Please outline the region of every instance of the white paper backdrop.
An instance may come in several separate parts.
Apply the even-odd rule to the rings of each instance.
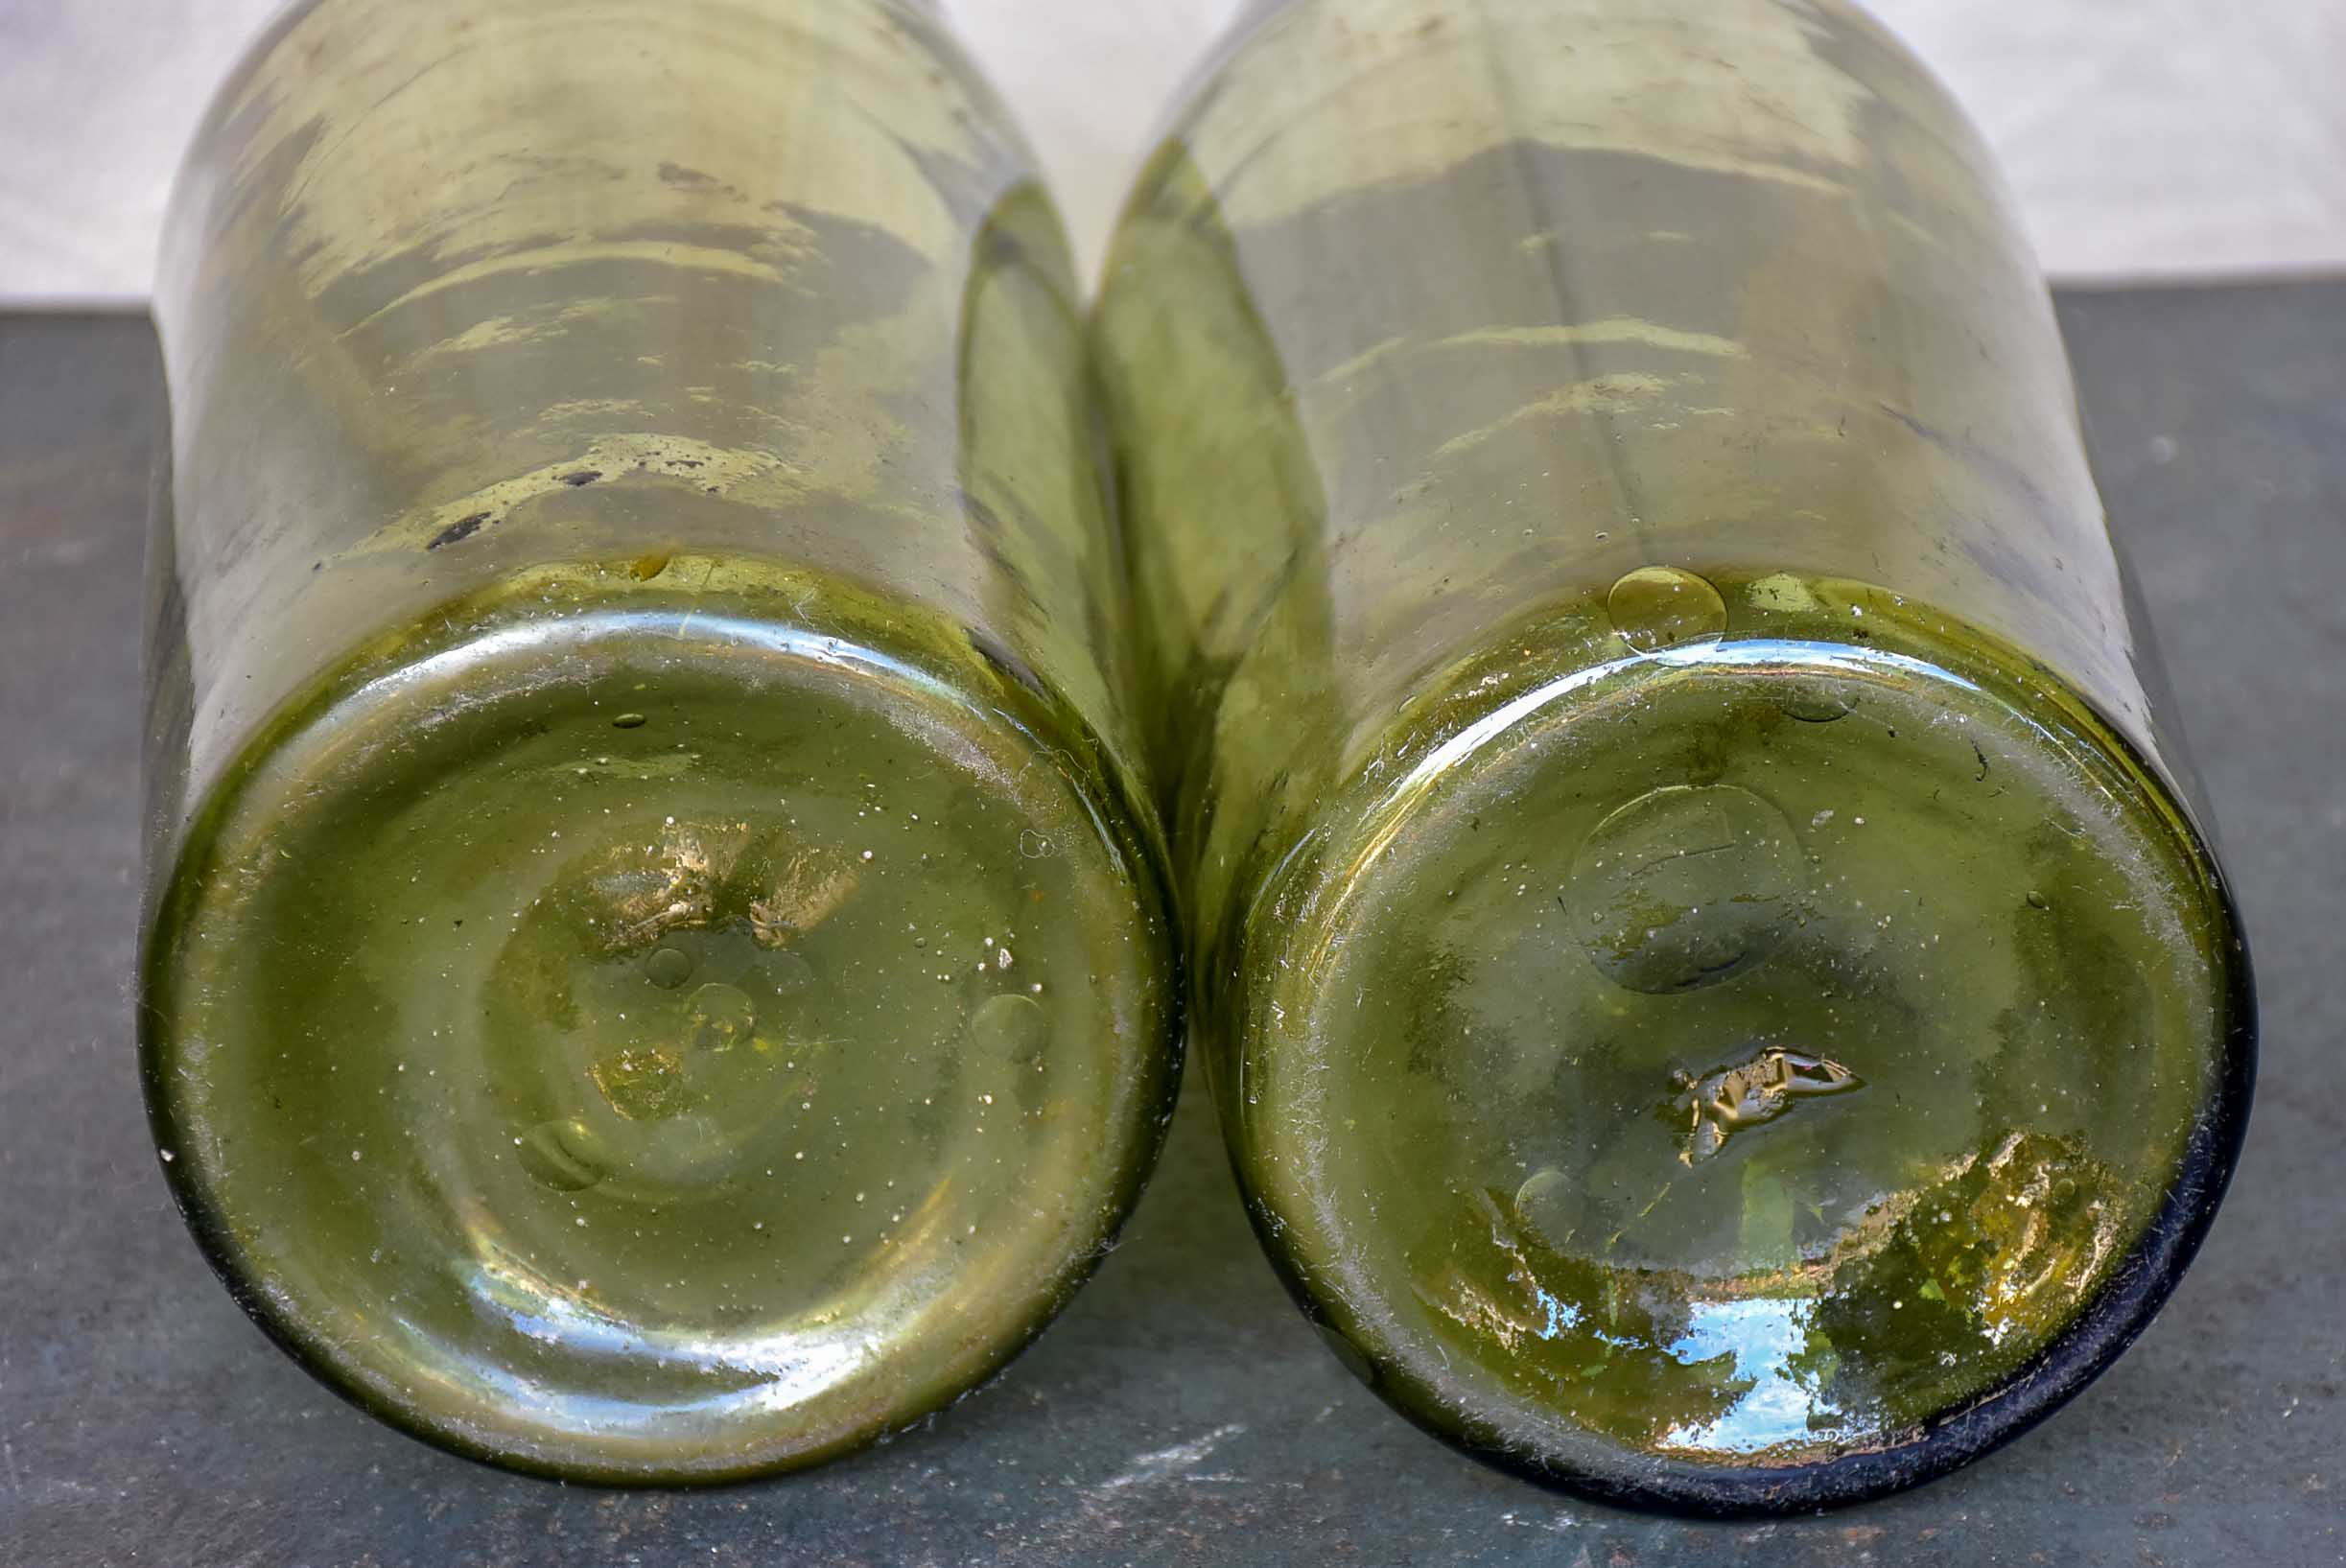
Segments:
[[[1874,9],[1931,60],[1985,129],[2021,195],[2040,254],[2058,276],[2109,278],[2346,269],[2346,0],[1874,0]],[[178,153],[212,87],[277,0],[0,0],[0,303],[135,302],[146,295],[157,216]],[[1093,266],[1123,185],[1171,93],[1241,0],[944,0],[945,7],[1019,112],[1055,184],[1087,271]]]

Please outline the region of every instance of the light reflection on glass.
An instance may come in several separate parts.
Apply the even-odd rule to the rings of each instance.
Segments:
[[[1736,1376],[1750,1387],[1724,1414],[1705,1423],[1678,1425],[1665,1436],[1661,1446],[1751,1454],[1781,1444],[1825,1437],[1839,1424],[1829,1404],[1791,1375],[1791,1359],[1805,1347],[1814,1303],[1812,1299],[1756,1299],[1695,1302],[1689,1331],[1667,1348],[1672,1356],[1688,1365],[1731,1353]]]

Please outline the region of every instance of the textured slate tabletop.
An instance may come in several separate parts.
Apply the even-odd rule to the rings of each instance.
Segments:
[[[262,1340],[211,1277],[170,1206],[138,1104],[127,988],[134,939],[140,554],[153,404],[153,338],[144,318],[0,317],[0,1567],[552,1564],[1217,1564],[1896,1565],[2346,1563],[2346,988],[2338,985],[2346,887],[2346,282],[2071,294],[2061,301],[2108,496],[2137,568],[2208,784],[2259,962],[2265,1030],[2262,1091],[2243,1165],[2209,1246],[2161,1319],[2113,1371],[2043,1427],[1950,1480],[1870,1507],[1770,1524],[1694,1525],[1583,1506],[1495,1474],[1418,1434],[1342,1372],[1285,1301],[1247,1230],[1194,1077],[1162,1167],[1120,1249],[1055,1327],[995,1384],[910,1437],[808,1475],[712,1492],[609,1491],[521,1479],[432,1451],[343,1405]]]

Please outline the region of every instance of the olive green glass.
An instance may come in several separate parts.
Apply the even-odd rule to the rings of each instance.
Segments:
[[[1299,0],[1256,8],[1207,73],[1131,197],[1094,320],[1138,598],[1154,754],[1191,921],[1198,1026],[1232,1155],[1263,1242],[1341,1358],[1422,1425],[1528,1473],[1609,1499],[1710,1512],[1799,1508],[1865,1496],[1941,1472],[2033,1421],[2088,1380],[2147,1322],[2203,1234],[2239,1147],[2250,1079],[2254,1018],[2240,926],[2147,690],[2156,684],[2105,528],[2048,297],[1983,150],[1943,92],[1888,34],[1841,0]]]
[[[1174,940],[1125,686],[1123,578],[1107,522],[1078,300],[1056,218],[1003,111],[921,5],[861,0],[322,0],[294,8],[256,45],[205,121],[172,204],[158,307],[173,405],[175,466],[154,534],[149,893],[139,1032],[155,1138],[189,1224],[240,1301],[311,1369],[383,1416],[458,1450],[532,1469],[616,1481],[716,1479],[809,1463],[913,1421],[968,1391],[1039,1331],[1110,1244],[1152,1164],[1178,1077]]]

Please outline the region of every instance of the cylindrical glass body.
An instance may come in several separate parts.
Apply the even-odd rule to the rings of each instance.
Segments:
[[[154,536],[150,854],[140,1036],[155,1135],[189,1223],[240,1300],[310,1368],[381,1415],[457,1448],[528,1467],[614,1480],[718,1478],[810,1462],[924,1416],[987,1376],[1046,1322],[1110,1243],[1155,1158],[1179,1063],[1172,935],[1123,692],[1122,574],[1106,521],[1078,303],[1057,222],[1007,117],[921,6],[894,0],[324,0],[293,10],[254,48],[205,122],[172,205],[157,307],[173,400],[175,473]]]
[[[1205,78],[1133,197],[1111,254],[1094,333],[1116,439],[1168,820],[1191,910],[1199,1030],[1233,1157],[1264,1243],[1340,1355],[1423,1425],[1537,1476],[1629,1502],[1720,1512],[1839,1502],[1935,1475],[2040,1416],[2097,1372],[2147,1321],[2198,1243],[2237,1153],[2252,1073],[2253,1014],[2240,928],[2156,720],[2048,299],[1983,150],[1945,94],[1890,36],[1841,0],[1302,0],[1258,8]]]

